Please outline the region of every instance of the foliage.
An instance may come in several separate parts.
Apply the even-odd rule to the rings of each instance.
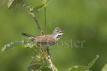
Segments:
[[[27,4],[27,0],[8,0],[8,8],[15,8],[19,5],[25,6]]]
[[[96,61],[98,59],[99,55],[97,55],[96,58],[93,59],[88,65],[89,66],[74,66],[68,69],[68,71],[89,71],[89,68],[92,67],[92,66]]]
[[[13,48],[22,47],[29,48],[34,51],[34,52],[36,56],[32,57],[33,59],[33,60],[28,68],[28,71],[33,70],[38,70],[47,71],[52,70],[50,68],[52,67],[49,66],[49,62],[46,60],[47,56],[45,57],[42,55],[47,55],[43,52],[42,51],[40,47],[35,47],[35,44],[32,42],[28,43],[24,43],[21,41],[15,41],[17,42],[13,42],[4,46],[2,49],[2,51],[4,51],[8,49]],[[20,5],[24,6],[28,9],[33,9],[31,10],[36,9],[38,10],[36,11],[39,11],[46,7],[48,3],[48,1],[46,0],[44,0],[40,3],[38,3],[34,5],[27,5],[27,1],[25,0],[17,0],[19,1],[15,0],[8,0],[8,8],[14,8],[15,7],[16,9],[16,6]],[[71,67],[68,71],[78,71],[79,70],[80,71],[89,70],[89,69],[95,62],[98,58],[98,55],[93,61],[88,64],[88,66],[75,66]],[[101,70],[104,71],[102,70],[107,70],[106,67],[106,66]],[[38,51],[35,51],[35,49],[38,49]],[[56,68],[55,65],[54,68]],[[26,5],[28,6],[25,6]]]
[[[5,4],[3,3],[7,1],[8,1],[8,8],[18,8],[16,7],[20,5],[27,8],[31,10],[29,11],[33,11],[33,9],[37,9],[35,10],[39,11],[47,6],[50,1],[51,0],[44,0],[40,3],[38,3],[34,5],[29,5],[28,1],[26,0],[4,0],[4,1],[1,5]]]
[[[2,52],[8,49],[13,48],[22,47],[26,48],[30,48],[35,54],[36,55],[32,56],[33,61],[31,62],[29,68],[28,66],[28,71],[36,70],[41,71],[41,70],[44,71],[51,71],[51,68],[49,58],[47,53],[45,49],[43,49],[39,44],[35,45],[37,44],[31,41],[32,40],[26,41],[22,40],[22,41],[11,42],[10,44],[4,45],[3,49],[2,47]],[[55,70],[57,70],[55,66],[52,64],[54,66]]]
[[[39,11],[46,7],[48,4],[50,0],[43,0],[42,3],[40,3],[33,5],[28,6],[26,7],[31,9],[32,12],[33,9],[37,9],[35,10]]]
[[[88,64],[89,65],[84,68],[87,70],[96,62],[96,61],[99,57],[99,55],[97,55],[96,58],[92,59],[94,60],[92,61]]]
[[[101,71],[107,71],[107,63],[102,69]]]
[[[22,47],[22,41],[17,41],[15,42],[11,42],[10,44],[4,45],[3,49],[2,47],[2,52],[10,48],[14,48],[13,49],[17,47]]]
[[[35,43],[29,40],[29,42],[27,41],[26,43],[24,40],[22,41],[11,42],[10,44],[5,45],[2,49],[2,51],[4,51],[10,48],[15,48],[19,47],[30,48],[35,54],[35,56],[32,56],[33,61],[31,62],[28,68],[28,71],[30,71],[34,70],[35,71],[35,70],[40,71],[51,71],[50,61],[49,63],[49,61],[47,52],[44,51],[46,50],[42,48],[39,44],[37,45],[35,45]],[[91,66],[92,68],[92,66],[96,61],[98,59],[99,55],[97,55],[96,58],[93,59],[88,65],[89,66],[74,66],[68,69],[68,71],[88,71]],[[58,71],[56,67],[52,64],[54,66],[55,70],[56,71]],[[102,71],[105,69],[104,67]]]

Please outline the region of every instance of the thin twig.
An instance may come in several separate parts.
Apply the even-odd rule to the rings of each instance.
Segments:
[[[49,61],[44,55],[35,50],[31,49],[33,51],[42,57],[47,61]]]
[[[44,23],[45,21],[44,26],[45,24],[44,28],[46,34],[46,18],[47,20],[46,15],[46,6],[44,9]]]
[[[0,5],[0,7],[7,1],[9,0],[4,0]]]
[[[40,31],[41,35],[44,35],[44,32],[42,31],[40,26],[37,20],[35,15],[33,14],[35,13],[28,13],[32,15],[37,25],[37,26]]]
[[[35,49],[36,54],[37,52],[38,54],[39,55],[45,59],[47,61],[48,61],[46,57],[37,51]]]
[[[40,49],[40,51],[41,49],[44,54],[44,49],[42,48],[40,43],[37,43],[37,45]]]

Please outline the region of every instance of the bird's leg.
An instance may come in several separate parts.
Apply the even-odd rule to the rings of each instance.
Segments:
[[[50,53],[49,48],[45,49],[47,50],[48,58],[50,58],[52,60],[51,54]]]

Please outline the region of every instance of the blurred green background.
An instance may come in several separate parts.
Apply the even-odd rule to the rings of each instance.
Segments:
[[[79,65],[86,66],[96,55],[100,55],[99,59],[97,61],[91,69],[93,71],[100,71],[102,68],[107,62],[107,0],[61,0],[52,0],[48,6],[47,7],[47,28],[46,33],[51,33],[56,26],[60,27],[64,32],[65,33],[63,37],[56,45],[50,47],[50,51],[53,57],[53,62],[59,70],[60,71],[64,71],[68,69],[70,67],[75,65]],[[7,4],[5,4],[1,7],[0,8],[0,49],[6,44],[16,41],[21,41],[24,36],[21,35],[22,32],[25,32],[33,35],[38,36],[40,35],[39,31],[31,15],[29,15],[26,9],[20,6],[19,5],[18,9],[9,9],[7,8]],[[28,66],[29,66],[30,61],[32,60],[31,57],[32,56],[34,55],[32,51],[28,49],[22,48],[17,48],[15,49],[11,49],[4,52],[2,53],[0,50],[0,71],[26,71]],[[44,10],[39,11],[41,12],[36,13],[37,18],[42,28],[44,29]],[[34,0],[36,1],[30,0],[29,2],[33,4],[40,2],[41,1]],[[2,1],[4,0],[0,0],[0,4]],[[82,43],[83,41],[83,45]]]

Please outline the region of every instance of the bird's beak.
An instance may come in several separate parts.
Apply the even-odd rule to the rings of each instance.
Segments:
[[[64,34],[62,31],[59,33]]]
[[[63,32],[62,34],[64,34]]]

